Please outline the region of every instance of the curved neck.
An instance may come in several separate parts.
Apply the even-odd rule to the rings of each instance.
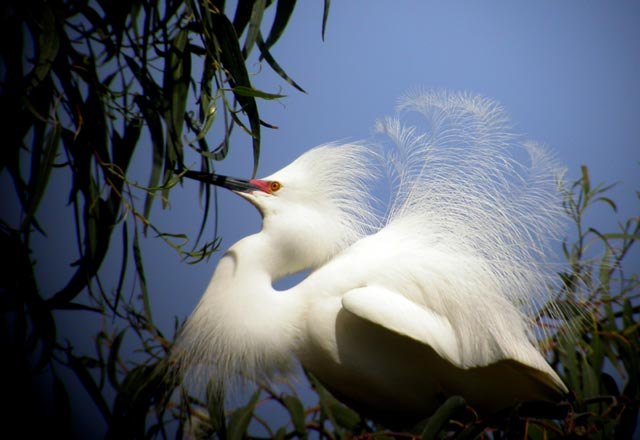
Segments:
[[[268,278],[270,283],[276,280],[282,276],[283,270],[288,264],[284,248],[274,243],[269,234],[263,231],[246,237],[240,240],[230,247],[225,254],[224,258],[228,256],[234,260],[236,271],[253,277],[259,274]]]
[[[287,369],[292,351],[296,349],[302,333],[303,318],[305,314],[305,301],[301,296],[286,292],[277,292],[272,286],[274,275],[285,262],[277,246],[273,246],[266,234],[260,233],[245,238],[233,245],[221,259],[203,296],[182,332],[181,342],[187,349],[190,363],[209,363],[214,360],[223,380],[237,375],[257,380]]]
[[[237,305],[243,309],[245,317],[248,321],[252,314],[258,315],[271,314],[269,320],[274,321],[290,321],[296,319],[301,305],[299,296],[276,291],[271,284],[285,272],[281,269],[287,267],[287,257],[277,245],[272,244],[269,236],[262,232],[242,239],[233,245],[225,254],[220,261],[205,294],[217,297],[225,306]]]

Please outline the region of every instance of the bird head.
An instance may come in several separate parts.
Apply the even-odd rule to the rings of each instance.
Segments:
[[[339,251],[367,233],[375,222],[375,217],[369,204],[369,179],[375,174],[372,170],[371,150],[359,144],[331,145],[317,147],[310,150],[285,167],[271,175],[260,179],[240,179],[214,174],[187,171],[184,175],[203,182],[227,188],[252,203],[263,216],[263,232],[274,238],[279,247],[303,268],[320,265]]]

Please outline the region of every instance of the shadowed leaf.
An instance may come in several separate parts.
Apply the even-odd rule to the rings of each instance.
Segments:
[[[265,59],[271,68],[283,79],[288,83],[301,92],[306,93],[306,91],[290,77],[287,74],[283,69],[270,54],[268,48],[264,43],[260,34],[256,42],[261,52],[261,56]]]
[[[267,50],[271,48],[279,39],[282,35],[287,25],[296,5],[296,0],[278,0],[273,23],[270,31],[264,45]]]
[[[422,432],[421,437],[424,440],[436,438],[436,436],[457,411],[466,406],[465,400],[459,396],[452,396],[444,402],[432,416],[428,419],[427,423]]]
[[[252,88],[240,48],[237,36],[233,26],[225,16],[220,14],[211,14],[212,27],[220,46],[220,58],[223,65],[229,72],[232,88],[242,86],[252,89]],[[254,98],[235,93],[234,94],[237,100],[240,104],[242,109],[247,115],[251,129],[254,161],[253,171],[252,175],[255,176],[257,170],[260,151],[260,121],[257,106]],[[237,120],[233,114],[234,120]]]
[[[229,418],[227,429],[227,440],[242,440],[251,420],[253,416],[254,409],[260,395],[260,390],[256,390],[250,399],[247,405],[232,412]]]
[[[324,6],[322,24],[322,37],[323,41],[325,39],[325,35],[326,27],[330,10],[331,0],[324,0]]]

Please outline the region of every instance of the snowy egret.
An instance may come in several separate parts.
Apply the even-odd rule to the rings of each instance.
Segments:
[[[398,116],[377,122],[379,137],[391,140],[391,149],[378,142],[320,146],[308,151],[283,169],[264,179],[245,180],[189,171],[185,176],[230,189],[253,204],[263,216],[262,230],[235,243],[221,258],[205,293],[179,335],[175,353],[184,368],[213,366],[220,382],[239,377],[255,381],[269,380],[291,370],[294,356],[342,401],[374,417],[420,419],[432,413],[448,395],[461,395],[479,411],[494,412],[521,400],[555,400],[568,390],[535,346],[532,323],[537,304],[544,301],[551,275],[545,253],[563,221],[557,190],[558,169],[544,149],[511,133],[504,111],[489,99],[459,93],[431,92],[404,97],[399,106],[400,115],[412,112],[424,115],[429,127],[423,132],[404,124]],[[282,292],[273,288],[274,280],[307,269],[312,270],[302,282]],[[372,203],[372,190],[380,191],[380,181],[389,183],[389,203]]]

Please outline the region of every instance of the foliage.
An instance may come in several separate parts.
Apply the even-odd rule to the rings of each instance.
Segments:
[[[188,408],[184,399],[169,403],[173,382],[166,383],[160,372],[172,339],[161,332],[153,321],[140,240],[150,231],[170,245],[189,262],[197,262],[218,249],[219,237],[203,238],[210,210],[208,187],[202,187],[204,210],[196,240],[190,241],[186,233],[161,230],[150,217],[156,198],[167,206],[172,188],[180,181],[175,171],[195,165],[208,172],[229,153],[231,135],[237,128],[251,139],[254,174],[258,164],[262,127],[275,128],[260,118],[258,103],[283,96],[254,89],[245,64],[257,47],[260,59],[290,85],[302,91],[269,52],[283,34],[296,5],[296,0],[238,0],[231,18],[225,15],[225,0],[110,1],[60,0],[3,2],[0,11],[0,86],[4,140],[0,156],[0,170],[4,183],[12,182],[14,190],[5,201],[18,214],[3,214],[0,226],[3,259],[1,269],[0,349],[9,362],[2,366],[11,408],[4,415],[25,422],[33,414],[46,423],[24,424],[32,429],[70,433],[70,396],[63,379],[70,369],[92,399],[112,437],[141,436],[163,433],[166,420],[182,420]],[[76,233],[68,242],[78,248],[67,283],[57,292],[34,276],[33,241],[46,236],[41,202],[61,190],[61,185],[49,185],[52,175],[70,181],[66,214]],[[91,314],[104,325],[95,337],[96,355],[79,354],[75,347],[57,335],[59,313]],[[115,280],[101,275],[103,262],[114,249],[121,249],[121,269]],[[121,352],[125,334],[138,336],[137,357],[132,365]],[[274,20],[266,37],[262,33],[265,11],[272,6]],[[330,2],[324,0],[323,34]],[[149,176],[140,176],[140,164],[146,163]],[[124,290],[133,283],[136,295],[127,295]],[[156,415],[150,423],[146,417],[151,411]]]
[[[254,89],[245,64],[253,49],[285,81],[300,90],[269,52],[283,33],[296,4],[295,0],[239,0],[231,19],[224,14],[224,0],[116,1],[40,1],[4,2],[1,7],[0,89],[5,139],[0,158],[0,177],[12,183],[20,212],[17,223],[7,217],[0,220],[1,263],[0,268],[0,338],[5,397],[0,413],[29,434],[71,434],[71,397],[68,388],[69,370],[87,392],[111,438],[210,436],[240,439],[259,431],[276,438],[310,437],[343,438],[556,438],[569,437],[630,438],[637,428],[640,366],[638,278],[624,265],[640,235],[639,217],[628,219],[618,231],[604,232],[586,226],[585,214],[596,204],[617,210],[603,185],[592,186],[586,168],[580,180],[567,190],[566,208],[576,226],[576,241],[564,245],[567,267],[560,275],[564,285],[553,305],[569,317],[571,332],[559,327],[548,344],[553,363],[571,389],[568,400],[557,405],[525,403],[491,419],[482,419],[458,396],[451,397],[432,417],[407,432],[392,431],[363,417],[337,401],[317,380],[309,376],[318,403],[306,408],[295,391],[281,393],[267,387],[259,388],[245,405],[225,414],[220,395],[192,396],[178,384],[166,357],[173,340],[154,324],[140,243],[141,235],[151,231],[191,262],[199,261],[218,248],[217,236],[200,244],[209,214],[209,189],[201,188],[205,208],[196,241],[190,242],[186,233],[163,231],[149,218],[156,198],[166,204],[180,176],[175,170],[190,167],[190,156],[206,172],[227,155],[234,127],[251,138],[254,170],[259,161],[261,128],[271,126],[260,119],[258,103],[283,96]],[[48,185],[54,173],[70,179],[69,202],[78,257],[68,281],[59,292],[37,282],[32,253],[34,234],[46,235],[40,203],[58,188]],[[84,354],[58,336],[56,318],[61,311],[98,316],[104,325],[94,337],[96,354]],[[116,279],[102,279],[100,268],[116,242],[122,251],[121,269]],[[275,427],[260,417],[260,409],[269,404],[280,408],[287,414],[287,423]],[[147,153],[149,174],[142,185],[130,165]],[[274,20],[266,39],[261,31],[265,10],[275,4]],[[135,295],[124,295],[128,267],[134,267]],[[136,336],[135,357],[125,356],[124,339]],[[324,0],[323,33],[330,1]],[[141,145],[145,136],[151,140],[148,151]]]

